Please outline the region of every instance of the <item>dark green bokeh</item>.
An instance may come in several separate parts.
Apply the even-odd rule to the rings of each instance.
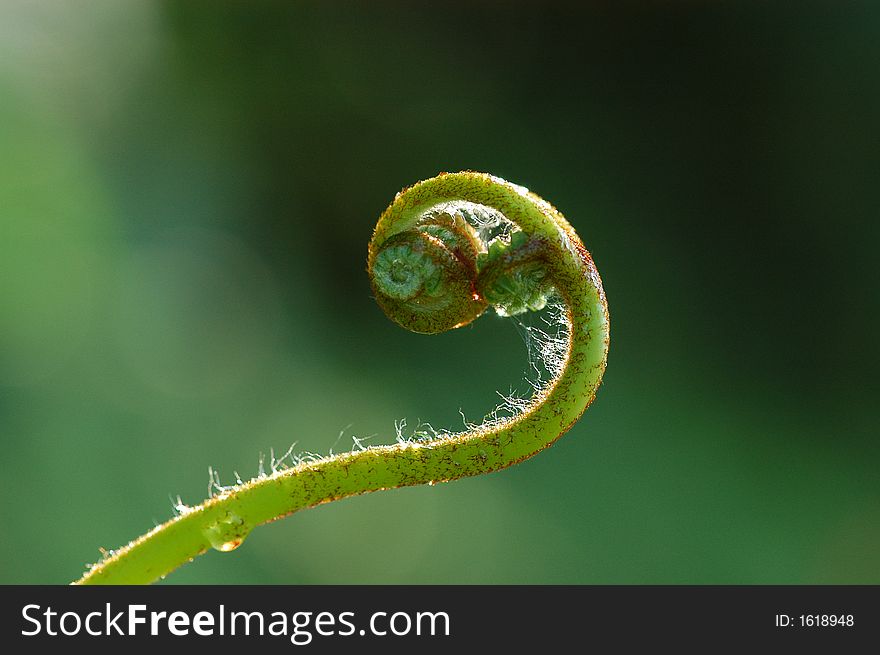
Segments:
[[[612,313],[611,361],[596,403],[564,439],[540,457],[501,473],[446,485],[394,491],[333,503],[257,530],[232,554],[211,553],[167,579],[180,583],[880,583],[880,489],[876,409],[880,14],[876,3],[802,3],[789,11],[748,3],[669,2],[553,9],[493,3],[445,8],[367,3],[89,3],[88,7],[5,2],[0,12],[0,432],[3,454],[0,583],[64,583],[80,575],[84,564],[171,516],[170,494],[195,503],[206,495],[209,464],[226,480],[255,474],[259,452],[348,450],[352,434],[388,444],[398,418],[456,427],[495,406],[497,390],[521,387],[527,352],[514,324],[488,315],[465,329],[434,337],[409,334],[385,319],[371,299],[365,268],[366,245],[377,217],[401,187],[444,170],[482,169],[527,186],[554,203],[578,230],[601,270]]]

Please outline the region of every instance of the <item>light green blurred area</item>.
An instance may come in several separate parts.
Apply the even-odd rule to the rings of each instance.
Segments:
[[[372,301],[365,271],[366,246],[377,217],[401,187],[444,170],[483,169],[532,188],[566,214],[594,255],[609,296],[613,337],[607,375],[594,406],[559,444],[524,464],[493,475],[430,487],[390,491],[321,506],[254,531],[242,548],[228,554],[210,553],[167,578],[172,583],[880,583],[880,449],[877,442],[877,124],[880,96],[877,7],[855,3],[845,13],[806,3],[795,15],[744,3],[735,9],[688,6],[529,10],[492,4],[442,13],[425,8],[307,3],[19,3],[0,6],[0,451],[2,455],[0,583],[64,583],[79,576],[86,564],[170,517],[174,497],[195,504],[207,495],[209,465],[227,482],[256,474],[259,454],[349,450],[353,434],[372,444],[393,442],[395,420],[456,428],[487,413],[511,387],[524,390],[528,356],[520,331],[509,321],[487,315],[471,327],[432,337],[405,333],[385,318]]]

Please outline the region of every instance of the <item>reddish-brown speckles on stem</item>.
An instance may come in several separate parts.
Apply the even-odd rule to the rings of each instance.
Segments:
[[[515,417],[490,421],[460,434],[452,434],[424,442],[373,447],[305,463],[247,482],[207,501],[137,539],[91,569],[79,582],[141,583],[157,579],[208,548],[201,532],[211,523],[235,513],[248,529],[309,507],[368,492],[419,484],[429,484],[500,470],[520,462],[545,449],[570,429],[593,401],[605,368],[609,341],[608,303],[592,257],[563,216],[550,204],[524,188],[483,173],[465,172],[441,175],[402,189],[379,219],[369,247],[367,269],[372,272],[376,256],[386,239],[416,226],[427,209],[450,201],[474,203],[500,213],[524,232],[537,250],[530,254],[542,263],[568,309],[566,318],[569,341],[563,365],[554,379],[540,389]],[[470,278],[460,289],[463,304],[482,301],[477,282]],[[448,257],[461,265],[466,256],[455,248]],[[426,318],[423,323],[432,331],[444,322]],[[446,327],[454,327],[474,318],[448,320]],[[423,241],[434,246],[437,239],[429,236]]]

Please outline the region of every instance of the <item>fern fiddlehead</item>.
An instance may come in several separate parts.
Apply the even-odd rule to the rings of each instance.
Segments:
[[[233,550],[254,527],[312,506],[371,491],[451,480],[499,470],[536,454],[564,434],[592,402],[605,369],[609,338],[609,319],[604,290],[591,257],[570,225],[554,207],[526,189],[485,173],[463,172],[439,175],[401,191],[379,219],[369,246],[368,270],[376,300],[391,320],[413,331],[430,334],[466,325],[492,305],[500,315],[513,315],[542,308],[550,295],[557,295],[565,308],[566,350],[552,380],[537,387],[536,392],[512,417],[494,419],[461,433],[443,433],[434,438],[373,447],[312,460],[225,489],[196,507],[182,509],[181,514],[107,556],[88,570],[77,584],[135,584],[152,582],[210,549]]]

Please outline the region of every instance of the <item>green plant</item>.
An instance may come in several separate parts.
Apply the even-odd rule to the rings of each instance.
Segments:
[[[368,270],[378,303],[392,320],[415,332],[436,333],[470,323],[491,304],[500,315],[514,315],[543,308],[548,301],[559,302],[562,335],[544,340],[544,361],[553,378],[537,384],[530,400],[508,400],[509,416],[492,418],[461,433],[442,432],[406,440],[398,433],[398,442],[301,462],[272,472],[224,489],[195,508],[180,507],[179,515],[102,559],[77,582],[129,584],[152,582],[210,548],[226,552],[237,547],[256,526],[312,506],[371,491],[450,480],[495,471],[524,460],[552,444],[571,427],[593,400],[605,369],[609,338],[609,318],[602,283],[591,257],[570,225],[554,207],[528,190],[484,173],[442,174],[401,191],[379,219],[369,247]]]

